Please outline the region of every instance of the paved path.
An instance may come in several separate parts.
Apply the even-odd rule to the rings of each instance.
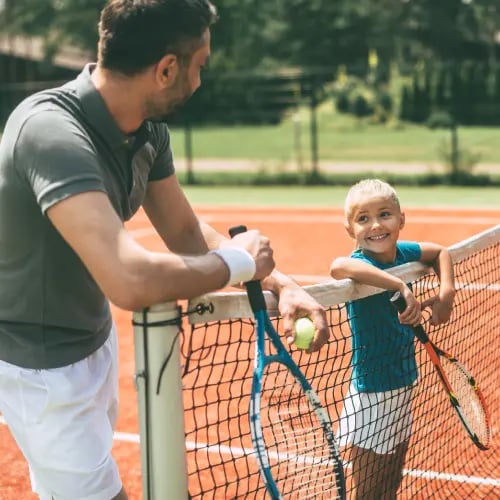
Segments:
[[[412,162],[406,163],[384,162],[327,162],[321,161],[318,168],[322,172],[338,173],[361,172],[387,172],[405,174],[429,173],[432,172],[441,173],[445,170],[443,165],[437,164],[428,164]],[[264,169],[269,172],[282,172],[286,171],[293,172],[298,170],[296,163],[292,162],[286,164],[276,161],[269,161],[234,159],[208,159],[194,158],[192,164],[193,171],[241,171],[248,172]],[[477,164],[472,171],[475,173],[489,173],[495,175],[500,175],[500,164]],[[176,168],[180,171],[184,171],[187,167],[187,162],[183,157],[176,160]],[[310,165],[303,168],[309,169]]]

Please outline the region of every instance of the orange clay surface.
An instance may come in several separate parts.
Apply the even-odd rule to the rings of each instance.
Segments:
[[[295,276],[298,281],[309,284],[328,277],[329,264],[334,257],[348,254],[354,248],[342,225],[342,213],[340,209],[299,208],[197,207],[198,215],[225,235],[232,225],[245,224],[250,228],[256,228],[270,237],[274,249],[277,266],[280,270]],[[408,209],[406,213],[406,225],[401,234],[401,238],[424,241],[432,241],[445,245],[456,243],[495,225],[500,221],[500,210],[426,209]],[[113,308],[114,317],[118,327],[120,350],[120,415],[116,431],[136,435],[138,431],[136,391],[133,384],[134,360],[131,313]],[[6,426],[0,423],[0,500],[32,500],[36,497],[31,491],[27,466]],[[137,442],[115,441],[114,455],[119,466],[125,487],[131,500],[142,500],[139,446]],[[139,243],[150,249],[159,250],[163,247],[144,214],[140,212],[127,225]],[[488,471],[489,477],[500,478],[500,461],[496,471]],[[500,450],[495,443],[491,452],[499,454]],[[476,476],[481,476],[481,471],[476,471]]]

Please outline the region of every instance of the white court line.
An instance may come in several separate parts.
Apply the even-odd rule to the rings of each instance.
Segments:
[[[486,478],[439,472],[405,469],[402,474],[414,477],[432,480],[441,480],[488,486],[500,487],[500,479]],[[226,455],[230,455],[236,458],[255,454],[253,448],[249,448],[230,447],[222,445],[210,445],[202,443],[197,443],[190,441],[186,441],[186,449],[191,450],[205,451],[208,453],[213,453]],[[135,434],[121,433],[115,433],[115,440],[120,440],[139,443],[139,436]],[[350,463],[345,465],[349,467]]]
[[[268,222],[276,222],[289,223],[289,222],[309,224],[314,222],[329,223],[338,223],[342,224],[344,220],[343,216],[334,215],[294,214],[290,215],[280,214],[259,214],[245,213],[245,223]],[[490,217],[464,217],[448,216],[442,217],[416,216],[411,218],[411,223],[434,224],[456,224],[465,225],[470,224],[474,225],[479,224],[489,225],[493,226],[498,224],[498,218]],[[223,213],[225,214],[202,214],[199,218],[208,223],[230,221],[241,221],[241,214]],[[154,227],[146,227],[148,228],[130,230],[130,234],[136,238],[140,238],[156,234]]]
[[[456,474],[417,470],[404,470],[404,474],[414,477],[432,480],[440,480],[488,486],[500,487],[500,479],[476,477],[477,476],[468,476]],[[240,457],[254,454],[254,449],[231,447],[220,445],[210,445],[202,443],[197,443],[190,441],[186,441],[186,449],[191,450],[205,451],[208,453],[213,453],[229,455],[233,457]],[[130,433],[114,432],[114,440],[120,442],[140,443],[140,438],[138,434]],[[0,415],[0,424],[6,423],[2,415]]]

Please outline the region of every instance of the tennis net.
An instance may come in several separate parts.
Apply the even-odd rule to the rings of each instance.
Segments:
[[[244,292],[221,292],[203,296],[186,304],[184,315],[189,318],[184,323],[180,337],[180,351],[187,462],[187,481],[190,498],[266,498],[265,488],[260,478],[251,440],[248,415],[255,345],[253,316]],[[494,438],[488,451],[480,451],[474,445],[460,425],[439,382],[432,365],[421,344],[415,345],[419,377],[412,394],[413,427],[404,466],[404,474],[398,498],[500,498],[500,483],[498,459],[500,449]],[[485,397],[494,431],[500,416],[500,389],[496,389],[500,373],[497,350],[500,336],[500,225],[451,247],[454,265],[457,293],[451,322],[434,328],[426,317],[426,329],[436,344],[458,357],[474,376]],[[333,281],[304,287],[326,307],[331,330],[330,342],[319,352],[310,355],[292,347],[293,356],[325,405],[336,430],[351,381],[351,369],[353,350],[345,302],[382,291],[346,280],[339,282]],[[390,271],[412,285],[415,295],[422,300],[436,293],[439,281],[431,269],[416,263],[401,266]],[[266,291],[266,303],[279,333],[280,319],[274,297]],[[347,487],[352,485],[352,467],[346,456],[345,467]]]

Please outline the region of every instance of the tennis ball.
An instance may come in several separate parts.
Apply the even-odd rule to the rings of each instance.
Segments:
[[[296,320],[295,325],[295,334],[296,332],[295,343],[296,347],[303,349],[308,349],[314,337],[315,329],[313,322],[307,317],[303,317]]]

